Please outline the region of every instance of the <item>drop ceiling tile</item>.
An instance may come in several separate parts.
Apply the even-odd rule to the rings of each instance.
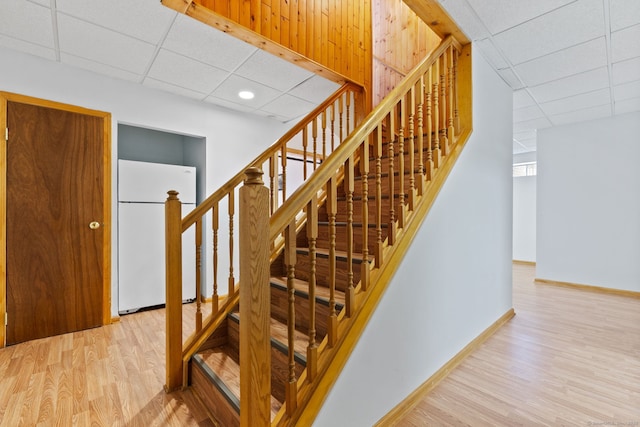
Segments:
[[[125,80],[138,83],[142,80],[142,76],[137,74],[103,64],[92,61],[84,58],[80,58],[66,53],[61,53],[60,60],[63,63],[114,78]]]
[[[526,1],[500,0],[470,0],[468,1],[493,35],[537,17],[574,1],[575,0],[548,0]]]
[[[57,11],[112,30],[156,45],[161,41],[178,12],[176,12],[164,6],[157,0],[81,0],[56,0]]]
[[[571,96],[588,91],[601,89],[609,86],[608,67],[602,67],[597,69],[567,77],[540,85],[531,87],[530,86],[529,91],[538,102],[546,102]]]
[[[614,85],[618,85],[640,79],[640,57],[636,57],[625,61],[614,63],[612,71],[613,75],[613,81]]]
[[[10,37],[4,36],[0,34],[0,46],[14,50],[41,57],[51,60],[56,61],[56,55],[54,50],[43,46],[31,43]]]
[[[252,113],[254,114],[274,120],[284,123],[285,123],[292,119],[291,117],[283,115],[273,113],[260,110],[256,110]]]
[[[46,7],[50,7],[51,3],[51,0],[27,0],[30,2],[39,4]]]
[[[615,114],[622,114],[640,111],[640,97],[635,98],[631,98],[615,102]]]
[[[513,124],[513,132],[517,133],[550,127],[552,125],[550,121],[546,118],[539,118],[534,120],[524,121],[518,122]]]
[[[179,15],[168,34],[163,44],[163,48],[173,51],[227,71],[233,71],[245,61],[257,48],[225,33],[184,15]]]
[[[574,2],[494,36],[494,40],[513,64],[518,64],[597,38],[604,35],[604,16],[602,0],[584,0]],[[517,2],[518,6],[523,2]]]
[[[576,110],[607,104],[611,102],[611,97],[609,88],[607,88],[585,93],[578,95],[557,100],[546,103],[540,104],[540,106],[546,114],[548,116],[556,115],[570,112]]]
[[[628,27],[633,25],[640,24],[640,2],[637,0],[612,0],[610,3],[610,19],[612,31],[616,31],[622,28]]]
[[[612,62],[618,62],[635,57],[640,56],[640,24],[618,31],[611,34]]]
[[[68,54],[104,64],[140,75],[144,73],[155,51],[154,46],[136,39],[66,15],[58,14],[58,28],[60,51]]]
[[[10,37],[49,48],[54,48],[53,39],[52,14],[50,9],[31,2],[10,0],[5,0],[0,2],[0,33]]]
[[[553,53],[516,66],[515,70],[527,86],[535,86],[546,82],[555,80],[573,75],[582,72],[596,69],[607,65],[607,59],[605,38],[603,37],[578,45],[577,45],[562,51]]]
[[[316,105],[293,96],[285,94],[259,109],[262,111],[280,116],[288,117],[286,121],[296,118],[302,117],[312,111]]]
[[[552,116],[550,118],[554,125],[559,125],[573,123],[577,123],[611,116],[612,109],[610,103],[602,105],[583,109]]]
[[[498,73],[507,84],[514,90],[521,89],[525,87],[518,76],[516,74],[510,67],[506,69],[498,70]]]
[[[521,122],[536,119],[542,118],[545,116],[542,110],[536,105],[532,105],[527,107],[515,109],[515,107],[513,111],[513,119],[514,123],[517,122]]]
[[[251,108],[256,109],[261,107],[277,98],[281,93],[275,89],[245,78],[234,75],[231,75],[214,90],[211,94],[213,97],[223,99],[238,104],[244,105]],[[238,98],[238,92],[245,90],[253,92],[255,96],[253,99],[245,100]]]
[[[149,77],[196,92],[209,94],[217,87],[228,77],[229,73],[219,69],[161,48],[147,75]]]
[[[289,94],[305,100],[315,104],[319,104],[321,103],[332,94],[339,89],[340,85],[336,83],[317,75],[314,75],[289,91]]]
[[[262,50],[257,50],[236,70],[236,74],[251,80],[261,83],[277,90],[286,91],[296,86],[313,75],[311,72],[301,68],[280,58],[270,54]]]
[[[536,104],[535,100],[531,96],[527,90],[521,89],[523,90],[515,90],[513,93],[513,108],[516,109],[530,106]]]
[[[233,102],[220,98],[214,96],[210,96],[205,99],[206,103],[207,102],[229,109],[236,111],[247,113],[253,113],[255,110],[255,108],[245,105],[240,104]]]
[[[470,40],[478,40],[486,38],[490,35],[488,31],[482,22],[478,20],[475,11],[464,1],[454,0],[452,1],[442,2],[442,5]]]
[[[509,67],[509,65],[503,57],[500,52],[491,39],[492,38],[487,38],[473,43],[479,47],[480,51],[485,59],[496,69],[504,69]]]
[[[636,80],[628,83],[617,86],[614,86],[614,97],[616,102],[631,98],[640,97],[640,80]]]
[[[174,94],[193,99],[202,101],[207,95],[207,94],[202,93],[188,89],[158,80],[148,77],[146,77],[143,82],[143,85],[147,87],[160,90]]]
[[[534,140],[534,142],[537,138],[537,134],[536,130],[525,130],[527,131],[514,132],[513,134],[513,138],[521,142],[523,141]]]

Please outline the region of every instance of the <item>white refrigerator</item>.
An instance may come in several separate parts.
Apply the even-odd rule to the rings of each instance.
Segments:
[[[177,190],[182,204],[182,217],[195,208],[196,194],[196,171],[193,167],[123,160],[118,160],[118,311],[122,314],[134,312],[142,308],[165,304],[165,204],[168,190]],[[193,227],[183,234],[183,301],[195,300],[195,232]]]

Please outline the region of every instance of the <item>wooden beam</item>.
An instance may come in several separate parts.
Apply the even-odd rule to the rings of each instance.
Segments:
[[[458,42],[464,45],[470,43],[470,39],[460,30],[455,22],[441,6],[436,0],[403,0],[420,18],[424,20],[431,29],[443,39],[450,34],[454,36]]]

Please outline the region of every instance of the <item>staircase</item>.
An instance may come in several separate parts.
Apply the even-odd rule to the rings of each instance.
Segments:
[[[462,47],[450,36],[427,58],[366,118],[361,117],[361,92],[347,84],[250,165],[243,190],[240,173],[185,218],[179,218],[180,204],[176,194],[170,194],[167,204],[167,390],[190,386],[218,425],[311,425],[328,389],[348,357],[384,289],[452,167],[470,132],[470,99],[459,100],[461,94],[470,95],[469,46]],[[214,247],[213,265],[214,281],[210,315],[204,321],[199,299],[193,334],[183,342],[181,331],[181,233],[193,226],[200,237],[209,215]],[[298,142],[305,167],[303,184],[293,193],[287,193],[287,157],[294,140]],[[221,212],[228,214],[229,249],[224,254],[228,288],[226,296],[219,296]],[[198,241],[195,247],[200,271],[202,241]],[[239,260],[233,256],[238,241],[234,228],[239,227]],[[234,266],[239,264],[243,283],[236,281]],[[240,219],[234,215],[239,197]],[[200,296],[201,279],[198,274],[196,286]],[[263,185],[260,169],[268,171]]]

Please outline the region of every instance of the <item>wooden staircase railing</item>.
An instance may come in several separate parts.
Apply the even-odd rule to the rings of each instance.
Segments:
[[[177,192],[170,192],[166,204],[167,274],[166,322],[167,326],[166,382],[165,389],[171,391],[186,385],[183,366],[211,330],[215,328],[219,313],[233,306],[238,300],[238,231],[238,220],[236,213],[238,191],[244,179],[244,170],[237,174],[183,219],[180,214],[180,203]],[[247,166],[269,171],[268,176],[269,199],[268,214],[272,214],[286,201],[293,189],[301,184],[288,179],[292,158],[302,163],[296,173],[296,180],[304,182],[342,142],[364,116],[364,95],[362,87],[352,83],[346,83],[271,146]],[[213,278],[213,289],[210,308],[203,307],[202,278],[203,229],[206,224],[210,226],[213,246],[212,264]],[[181,250],[196,250],[196,284],[182,284]],[[190,322],[182,317],[182,286],[196,286],[196,309],[194,319]],[[196,229],[196,248],[182,248],[181,235],[192,226]],[[219,277],[223,274],[228,274],[226,294],[219,286]],[[222,243],[221,230],[228,233],[227,243]],[[221,215],[228,215],[228,221],[221,219]],[[211,313],[203,320],[205,311]]]
[[[314,173],[276,210],[255,209],[267,204],[264,199],[274,200],[258,179],[259,171],[247,170],[247,186],[241,206],[250,207],[241,216],[247,220],[240,225],[245,234],[267,236],[267,247],[271,249],[271,282],[278,280],[286,284],[285,308],[279,305],[276,317],[286,319],[286,338],[282,340],[288,361],[276,371],[268,361],[274,350],[262,345],[272,339],[269,322],[273,322],[274,308],[265,293],[271,284],[264,277],[264,266],[249,255],[256,245],[245,243],[239,248],[243,298],[239,305],[240,331],[240,380],[242,392],[238,425],[248,426],[287,425],[311,425],[327,393],[349,356],[390,279],[471,133],[471,45],[462,46],[450,35],[394,89],[316,169]],[[237,285],[224,305],[219,307],[199,336],[188,343],[185,352],[176,352],[180,364],[187,364],[192,354],[239,304]],[[182,366],[170,365],[170,344],[167,336],[167,384],[182,385]],[[280,405],[275,415],[267,410],[274,389],[268,382],[284,377],[285,384],[278,388]],[[179,259],[170,245],[172,241],[179,245],[180,235],[170,236],[167,224],[167,256]],[[168,284],[180,276],[179,271],[167,271]],[[191,214],[182,223],[182,229],[195,223]],[[320,310],[318,303],[321,289],[327,306]],[[168,200],[167,211],[174,202]],[[223,187],[216,194],[227,192]]]

